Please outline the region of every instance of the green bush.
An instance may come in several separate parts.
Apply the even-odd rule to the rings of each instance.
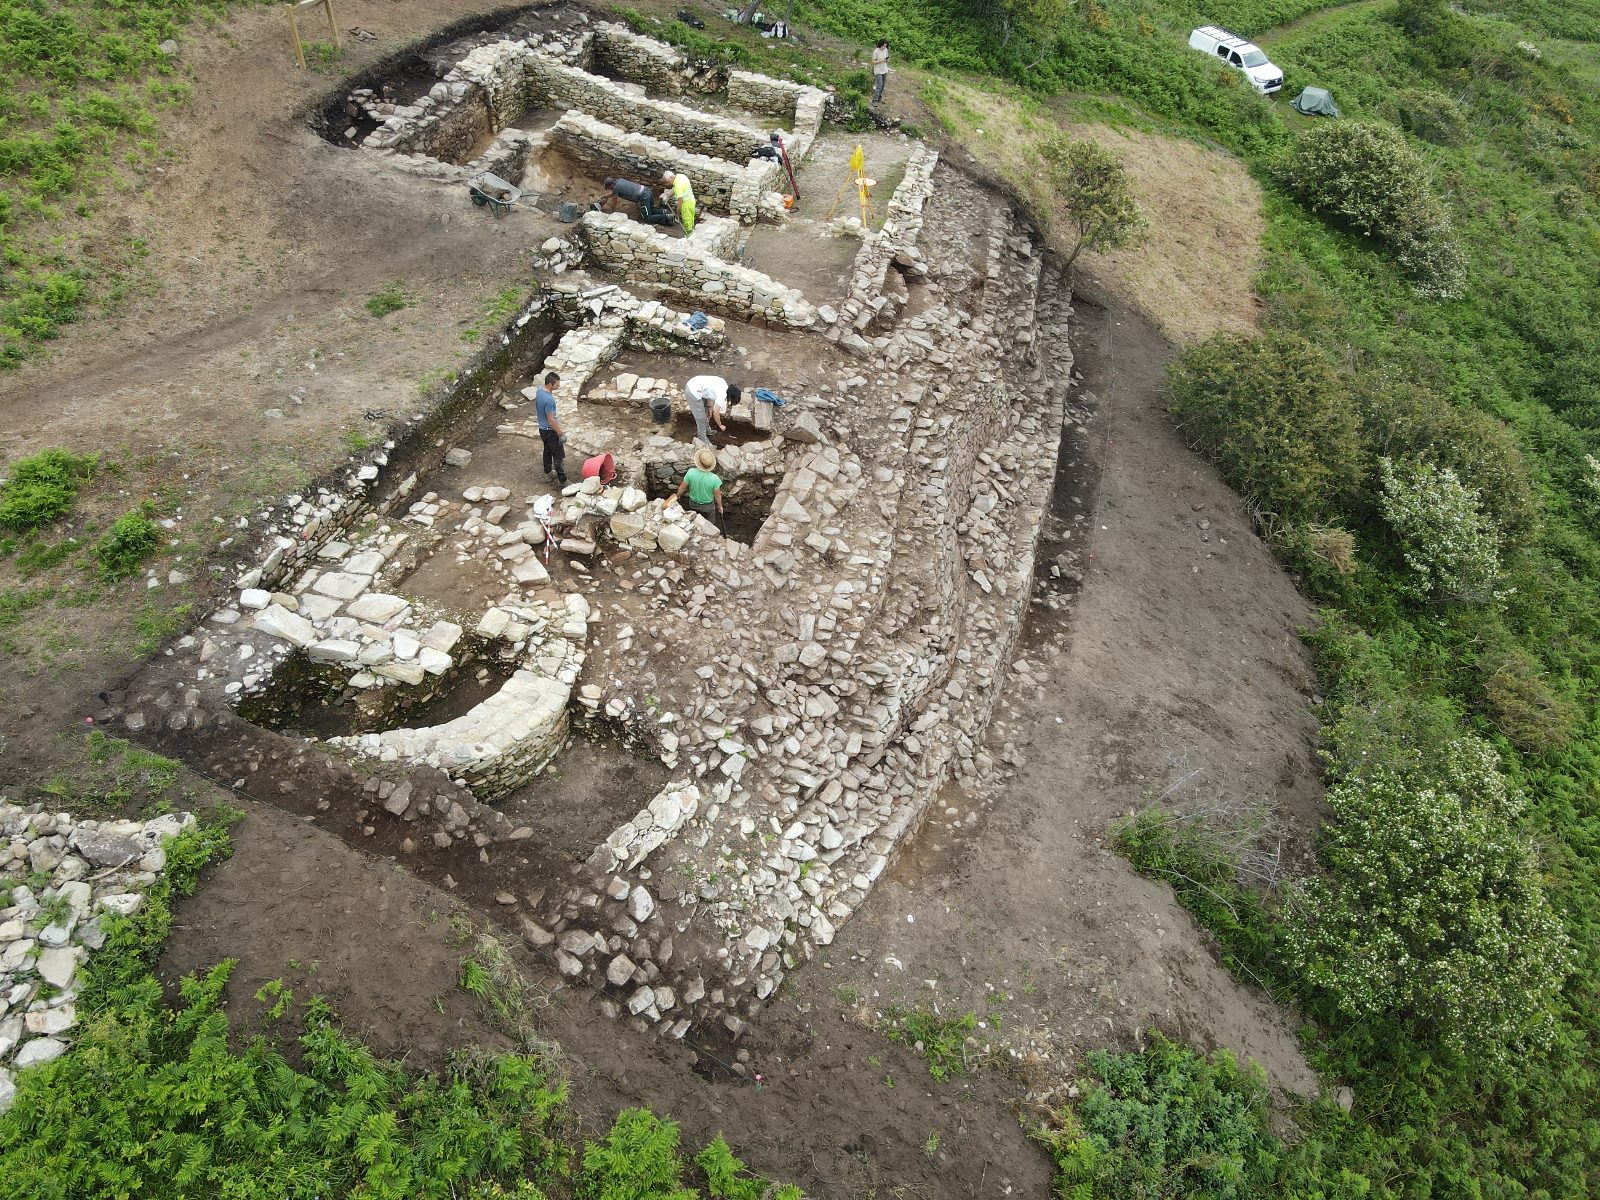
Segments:
[[[90,478],[98,465],[98,457],[94,455],[77,456],[63,449],[51,449],[17,462],[4,484],[0,484],[0,529],[21,534],[30,533],[69,511],[83,482]]]
[[[1301,138],[1278,172],[1286,188],[1314,211],[1343,224],[1387,247],[1413,279],[1420,294],[1444,299],[1462,294],[1465,286],[1465,258],[1448,215],[1430,187],[1427,166],[1406,143],[1402,133],[1388,124],[1344,120],[1319,125]]]
[[[1274,334],[1254,339],[1224,334],[1186,349],[1168,370],[1167,405],[1189,441],[1217,462],[1229,482],[1257,506],[1294,522],[1338,511],[1354,492],[1363,473],[1359,435],[1359,416],[1343,380],[1321,351],[1300,336]]]
[[[1054,1192],[1065,1200],[1232,1200],[1265,1193],[1274,1179],[1283,1148],[1269,1128],[1269,1107],[1264,1076],[1258,1067],[1242,1069],[1225,1049],[1205,1058],[1151,1030],[1149,1046],[1143,1052],[1116,1054],[1096,1050],[1088,1055],[1089,1072],[1075,1107],[1056,1114],[1057,1129],[1041,1135],[1057,1164]]]
[[[1545,753],[1561,749],[1568,744],[1579,717],[1577,705],[1571,700],[1556,694],[1544,677],[1532,655],[1519,647],[1513,647],[1500,658],[1484,682],[1484,693],[1489,715],[1495,726],[1519,749],[1534,753]]]
[[[391,284],[375,293],[366,300],[364,307],[372,317],[379,318],[408,307],[410,302],[399,284]]]
[[[1403,586],[1420,599],[1486,603],[1501,599],[1500,535],[1493,523],[1482,514],[1478,492],[1463,485],[1453,470],[1417,460],[1397,466],[1387,457],[1379,463],[1382,486],[1380,505],[1384,517],[1398,538],[1403,557],[1412,574]]]
[[[1329,872],[1291,890],[1287,905],[1288,959],[1348,1018],[1383,1017],[1459,1055],[1495,1062],[1551,1038],[1560,990],[1573,961],[1563,925],[1543,893],[1538,860],[1529,844],[1514,831],[1525,802],[1500,772],[1493,748],[1470,736],[1449,742],[1442,754],[1406,774],[1366,764],[1334,785],[1325,796],[1335,819],[1323,829],[1321,853]]]
[[[1451,402],[1428,388],[1389,372],[1365,372],[1354,381],[1362,414],[1363,437],[1374,466],[1374,483],[1381,486],[1381,474],[1376,468],[1381,458],[1426,460],[1452,470],[1465,487],[1477,493],[1484,511],[1509,539],[1532,533],[1539,513],[1525,458],[1514,432],[1501,420],[1488,413]]]
[[[1458,146],[1466,139],[1468,126],[1459,104],[1449,95],[1431,89],[1412,88],[1401,91],[1395,98],[1395,106],[1401,126],[1418,139],[1440,146]]]
[[[977,1026],[976,1014],[970,1012],[948,1017],[924,1008],[907,1009],[892,1005],[887,1011],[882,1027],[885,1036],[891,1041],[907,1045],[924,1058],[933,1079],[941,1083],[964,1074],[967,1068],[967,1040]]]
[[[604,1140],[588,1142],[584,1151],[582,1173],[577,1194],[581,1200],[697,1200],[698,1193],[681,1182],[685,1166],[679,1150],[679,1132],[675,1122],[659,1118],[647,1110],[638,1108],[621,1111]]]
[[[92,554],[97,561],[100,575],[108,581],[117,581],[135,574],[160,542],[160,529],[143,508],[125,514],[117,519],[93,547]]]

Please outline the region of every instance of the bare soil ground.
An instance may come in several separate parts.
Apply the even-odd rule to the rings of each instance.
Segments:
[[[1049,1169],[1014,1117],[1026,1078],[997,1068],[935,1086],[914,1054],[865,1027],[842,987],[876,1008],[893,999],[1001,1014],[1004,1035],[1061,1061],[1089,1046],[1130,1044],[1151,1023],[1258,1058],[1279,1087],[1312,1088],[1285,1014],[1229,978],[1167,891],[1137,877],[1103,845],[1107,821],[1163,789],[1267,798],[1302,819],[1316,808],[1305,656],[1293,632],[1307,612],[1212,469],[1189,455],[1167,426],[1154,392],[1169,346],[1145,320],[1109,296],[1081,308],[1077,352],[1100,415],[1068,445],[1046,553],[1068,544],[1094,553],[1081,593],[1046,593],[1065,608],[1040,607],[1024,649],[1034,683],[1021,679],[995,739],[1020,749],[1025,765],[1004,786],[976,798],[956,792],[822,962],[796,974],[741,1045],[682,1046],[638,1037],[604,1018],[527,947],[517,952],[534,985],[550,996],[541,1027],[564,1047],[583,1120],[598,1127],[621,1105],[645,1103],[682,1119],[690,1139],[723,1131],[754,1166],[820,1197],[1045,1195]],[[0,380],[0,453],[7,461],[50,445],[109,449],[119,468],[85,495],[84,517],[101,523],[153,493],[177,520],[151,589],[137,579],[80,608],[44,603],[9,633],[0,698],[0,756],[7,793],[32,799],[47,776],[74,765],[99,694],[138,663],[132,619],[145,604],[206,606],[219,542],[252,536],[234,524],[340,462],[351,431],[374,437],[421,406],[428,381],[461,361],[490,329],[489,299],[530,279],[524,260],[553,227],[530,211],[493,220],[451,189],[388,171],[313,134],[303,117],[339,77],[295,70],[278,13],[247,10],[181,48],[195,75],[194,102],[169,125],[178,160],[112,211],[106,236],[141,236],[151,245],[149,287],[123,311],[84,322],[39,362]],[[235,956],[231,1009],[249,1026],[256,987],[277,976],[332,997],[353,1032],[416,1066],[438,1066],[459,1046],[509,1044],[491,1016],[455,985],[465,945],[460,900],[402,871],[385,848],[279,807],[250,803],[233,855],[183,908],[163,968],[171,976]],[[349,42],[341,71],[355,71],[431,29],[489,7],[432,0],[349,0],[339,20],[378,33],[377,43]],[[653,788],[650,767],[579,743],[554,764],[568,812],[591,795],[595,827]],[[1193,290],[1188,334],[1249,323],[1244,269]],[[1189,199],[1198,246],[1253,244],[1242,184],[1217,175],[1230,200],[1205,234],[1209,198]],[[749,330],[740,370],[782,373],[793,352],[782,334]],[[361,308],[372,291],[398,281],[412,305],[378,320]],[[190,776],[197,804],[225,797],[225,790]],[[571,852],[594,836],[572,821]],[[481,896],[467,923],[493,921]]]

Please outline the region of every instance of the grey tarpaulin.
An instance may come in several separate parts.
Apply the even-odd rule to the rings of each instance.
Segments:
[[[1308,115],[1323,115],[1336,118],[1341,114],[1328,89],[1307,86],[1292,103],[1295,110]]]

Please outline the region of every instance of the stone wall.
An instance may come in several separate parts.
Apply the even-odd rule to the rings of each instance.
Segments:
[[[592,68],[640,84],[652,91],[670,95],[680,95],[685,91],[686,77],[693,74],[684,55],[667,44],[634,33],[621,24],[603,22],[596,27],[592,42]]]
[[[653,187],[663,170],[669,168],[689,177],[700,205],[726,212],[744,224],[754,223],[759,214],[760,196],[777,185],[781,166],[764,159],[752,160],[744,165],[688,151],[644,133],[625,131],[584,113],[569,111],[551,128],[550,139],[576,161],[600,176],[626,177]]]
[[[861,334],[893,322],[906,298],[903,288],[897,293],[885,290],[891,265],[897,265],[912,274],[926,274],[926,267],[917,246],[925,206],[933,191],[932,176],[938,160],[937,152],[920,142],[911,155],[904,177],[891,198],[881,227],[867,235],[853,265],[849,294],[836,315],[831,308],[820,315],[830,327],[826,336],[860,355],[872,349]]]
[[[638,96],[621,84],[541,56],[525,53],[517,60],[521,76],[514,93],[498,100],[496,108],[516,106],[519,112],[540,105],[582,110],[616,127],[669,141],[682,149],[739,163],[747,163],[752,152],[766,141],[766,134],[750,125],[673,102]],[[472,58],[463,61],[463,71],[470,68]]]
[[[84,973],[79,968],[107,942],[101,921],[108,915],[128,917],[143,907],[147,892],[167,866],[166,842],[195,823],[192,813],[173,813],[144,821],[83,819],[0,801],[0,879],[12,886],[0,913],[0,1114],[11,1108],[16,1094],[15,1072],[58,1059],[69,1049],[79,1019],[76,1004]]]
[[[348,746],[364,755],[387,761],[398,759],[434,766],[471,787],[476,795],[489,800],[506,795],[535,776],[560,749],[568,730],[567,708],[571,687],[527,669],[520,669],[499,691],[460,717],[433,727],[398,729],[351,738],[332,738],[330,744]],[[515,607],[491,609],[489,614],[506,613],[513,619],[522,615]]]
[[[797,164],[806,156],[819,133],[824,117],[827,94],[816,88],[745,71],[736,70],[729,73],[727,95],[731,104],[755,113],[778,118],[789,129],[785,140],[791,160]]]
[[[588,213],[581,218],[580,233],[597,266],[624,279],[660,284],[677,295],[743,317],[793,327],[809,327],[816,322],[816,311],[798,291],[759,272],[725,260],[739,229],[735,223],[709,216],[697,225],[693,239],[676,239],[621,214]]]
[[[596,371],[619,354],[624,346],[647,350],[662,350],[695,358],[709,358],[726,343],[725,324],[720,318],[710,318],[704,329],[692,330],[686,323],[690,314],[673,309],[657,301],[642,301],[613,284],[588,293],[570,293],[560,302],[565,318],[575,326],[565,333],[536,372],[535,382],[552,370],[561,377],[565,393],[574,397],[583,391]]]

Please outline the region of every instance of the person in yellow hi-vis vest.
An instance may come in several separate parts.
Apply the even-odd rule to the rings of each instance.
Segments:
[[[696,209],[696,201],[692,186],[686,175],[668,170],[663,172],[660,182],[666,190],[662,194],[662,203],[675,211],[686,235],[692,233],[695,221]]]

